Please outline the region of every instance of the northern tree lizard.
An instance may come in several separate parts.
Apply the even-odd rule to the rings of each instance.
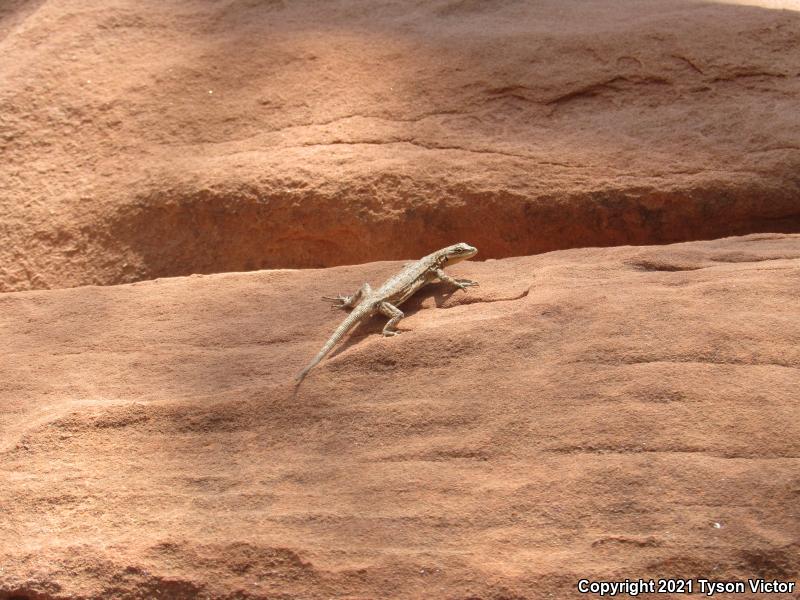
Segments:
[[[409,298],[419,289],[430,282],[438,280],[452,284],[462,290],[479,283],[466,279],[455,279],[444,273],[444,267],[469,259],[477,253],[477,249],[465,243],[460,243],[442,249],[405,266],[401,271],[389,279],[374,292],[367,282],[352,296],[322,297],[333,304],[332,308],[352,309],[347,318],[341,323],[311,362],[296,376],[296,384],[300,383],[312,368],[322,360],[351,328],[379,312],[389,318],[382,332],[384,336],[398,335],[397,324],[405,315],[397,307]]]

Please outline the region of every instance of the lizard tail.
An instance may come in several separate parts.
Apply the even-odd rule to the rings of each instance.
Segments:
[[[314,358],[295,378],[296,385],[299,385],[311,369],[315,366],[325,357],[347,332],[355,326],[369,311],[366,307],[356,307],[339,326],[334,332],[319,352]]]

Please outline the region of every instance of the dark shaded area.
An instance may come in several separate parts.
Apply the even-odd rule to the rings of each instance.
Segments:
[[[477,193],[455,188],[429,191],[439,201],[410,200],[402,214],[376,220],[364,220],[361,209],[369,201],[356,189],[348,201],[299,192],[262,196],[257,189],[239,190],[239,195],[207,191],[191,196],[164,198],[153,196],[116,214],[104,239],[111,247],[121,243],[142,260],[138,271],[120,272],[115,283],[179,275],[281,268],[317,268],[374,261],[416,258],[458,241],[466,241],[481,249],[476,260],[533,254],[570,248],[665,244],[765,232],[800,233],[800,186],[765,185],[744,190],[722,183],[714,187],[660,192],[656,190],[604,191],[562,198],[550,195],[536,198],[500,192]]]

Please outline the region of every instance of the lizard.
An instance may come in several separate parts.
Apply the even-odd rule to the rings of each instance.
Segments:
[[[389,318],[382,331],[383,336],[394,336],[398,334],[397,325],[405,315],[397,307],[411,297],[414,293],[427,284],[437,280],[451,284],[462,290],[479,283],[468,279],[454,279],[443,271],[444,267],[472,258],[477,253],[477,249],[465,243],[458,243],[439,250],[409,264],[375,290],[366,282],[352,296],[321,297],[332,304],[331,309],[353,309],[348,316],[333,333],[315,357],[296,377],[295,381],[298,386],[311,369],[323,359],[351,328],[374,315],[380,313]]]

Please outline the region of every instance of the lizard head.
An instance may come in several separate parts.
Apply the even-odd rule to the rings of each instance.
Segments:
[[[444,257],[445,261],[444,262],[445,265],[451,265],[468,259],[477,254],[478,250],[466,243],[459,243],[445,248]]]

